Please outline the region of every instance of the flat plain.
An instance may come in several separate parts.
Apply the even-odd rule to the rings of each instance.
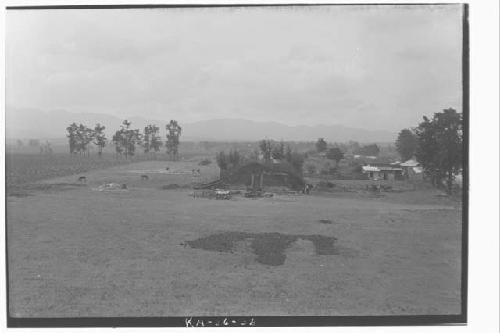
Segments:
[[[229,200],[194,198],[190,187],[194,181],[217,179],[219,170],[215,165],[199,166],[199,157],[177,162],[147,161],[86,170],[82,173],[36,181],[15,188],[7,195],[7,220],[10,315],[16,317],[156,316],[219,315],[413,315],[460,313],[462,216],[461,203],[440,195],[439,191],[427,187],[375,196],[359,191],[333,193],[313,192],[309,195],[276,194],[270,198],[251,199],[236,195]],[[126,189],[102,190],[105,183],[128,184]],[[200,169],[201,176],[193,180],[191,169]],[[87,176],[86,184],[77,183],[77,177]],[[149,179],[141,179],[141,174],[147,174]]]

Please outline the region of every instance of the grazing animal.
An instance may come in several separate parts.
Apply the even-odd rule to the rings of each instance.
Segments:
[[[86,183],[87,179],[85,176],[80,176],[78,179],[79,182],[82,183]]]
[[[148,180],[149,178],[149,176],[147,175],[141,175],[141,180]]]
[[[167,172],[170,168],[168,167],[166,167]]]
[[[123,189],[127,189],[127,184],[122,184],[121,187]]]

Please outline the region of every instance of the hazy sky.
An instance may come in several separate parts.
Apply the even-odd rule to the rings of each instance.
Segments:
[[[461,111],[461,6],[390,7],[386,6],[331,6],[333,7],[165,9],[68,10],[7,11],[6,88],[7,106],[47,109],[65,109],[72,112],[108,113],[122,117],[143,116],[152,119],[177,119],[182,122],[219,118],[240,118],[289,124],[337,124],[365,128],[395,130],[415,125],[423,116],[451,106]]]

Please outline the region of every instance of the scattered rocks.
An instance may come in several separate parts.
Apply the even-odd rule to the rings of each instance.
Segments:
[[[94,191],[107,192],[116,192],[127,191],[127,184],[109,183],[105,183],[93,189]]]

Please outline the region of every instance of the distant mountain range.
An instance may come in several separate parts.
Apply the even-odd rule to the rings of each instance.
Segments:
[[[191,141],[253,141],[265,138],[289,141],[313,141],[320,137],[331,142],[343,142],[351,140],[362,142],[393,142],[397,134],[389,131],[352,128],[339,125],[291,126],[275,122],[262,122],[240,119],[214,119],[188,123],[181,123],[183,130],[183,139]],[[8,139],[21,138],[56,139],[64,138],[66,134],[66,128],[71,122],[81,123],[92,126],[98,123],[105,125],[108,137],[118,129],[123,119],[108,114],[86,113],[73,113],[63,110],[56,110],[46,111],[35,109],[8,107],[6,111],[6,135]],[[165,130],[165,125],[169,121],[149,119],[141,117],[128,117],[127,119],[132,122],[132,127],[142,129],[148,124],[158,124],[163,137]]]

